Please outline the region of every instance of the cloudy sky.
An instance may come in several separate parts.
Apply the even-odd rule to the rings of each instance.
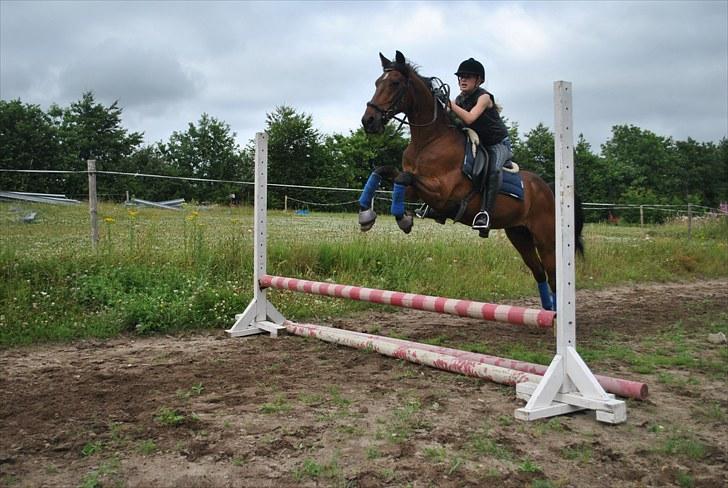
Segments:
[[[616,124],[631,124],[680,140],[717,141],[728,136],[728,1],[570,2],[351,2],[248,2],[16,1],[0,0],[0,97],[48,107],[53,102],[65,107],[90,89],[104,105],[119,100],[126,129],[144,132],[147,143],[168,139],[173,131],[183,131],[204,112],[228,123],[243,146],[265,127],[265,115],[283,104],[310,115],[320,132],[347,134],[356,128],[380,71],[379,51],[391,58],[398,49],[420,67],[421,73],[457,85],[453,73],[461,60],[473,56],[486,64],[487,88],[494,93],[508,119],[518,122],[522,135],[540,122],[553,126],[552,81],[565,79],[573,83],[575,128],[598,150]]]

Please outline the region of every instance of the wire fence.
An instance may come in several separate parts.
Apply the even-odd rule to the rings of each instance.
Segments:
[[[708,215],[728,215],[728,209],[690,203],[682,204],[586,202],[581,204],[587,221],[605,221],[611,223],[660,223],[673,218],[696,218]],[[332,201],[331,193],[348,193],[361,194],[362,188],[304,185],[281,183],[268,183],[269,192],[269,202],[272,208],[281,208],[287,211],[302,211],[343,212],[356,211],[359,207],[358,200],[349,198]],[[222,185],[234,185],[243,190],[236,194],[230,194],[230,203],[248,205],[252,204],[252,189],[255,182],[243,180],[221,179],[153,174],[149,173],[96,170],[93,176],[104,175],[114,178],[123,177],[138,179],[161,179],[173,181]],[[0,173],[21,173],[41,175],[90,175],[90,170],[64,170],[0,169]],[[374,201],[375,211],[386,212],[391,201],[391,191],[379,189]],[[95,196],[110,200],[130,200],[130,192],[106,191],[100,189]],[[409,208],[417,207],[420,203],[408,203]],[[86,195],[69,195],[75,197],[82,197]],[[168,195],[172,198],[180,195]],[[10,191],[14,189],[0,189]]]

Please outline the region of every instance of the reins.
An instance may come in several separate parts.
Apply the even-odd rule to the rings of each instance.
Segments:
[[[395,99],[386,110],[382,108],[370,101],[366,105],[378,111],[381,115],[385,123],[390,119],[397,120],[400,124],[397,131],[405,124],[412,127],[426,127],[435,123],[438,116],[438,102],[445,110],[450,98],[450,86],[444,83],[437,77],[429,78],[430,90],[433,97],[433,116],[431,121],[423,124],[418,124],[408,121],[406,113],[402,118],[396,117],[401,110],[399,106],[404,98],[407,91],[410,87],[409,80],[401,87]]]

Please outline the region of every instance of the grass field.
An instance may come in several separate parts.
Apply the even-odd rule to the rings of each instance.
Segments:
[[[6,346],[92,337],[110,337],[126,332],[144,334],[230,326],[234,316],[245,308],[252,294],[252,208],[188,207],[178,212],[146,208],[133,209],[115,204],[101,204],[99,211],[101,241],[96,251],[90,246],[88,209],[82,205],[69,207],[0,203],[0,306],[0,346]],[[533,279],[502,231],[492,233],[490,239],[478,239],[467,226],[418,221],[412,234],[403,235],[389,216],[382,216],[371,233],[359,233],[355,215],[314,213],[303,216],[275,211],[269,213],[269,273],[280,275],[420,293],[506,303],[511,299],[537,295]],[[577,264],[577,289],[596,289],[627,283],[683,281],[728,276],[728,218],[694,224],[690,241],[684,223],[645,228],[592,224],[585,226],[586,257]],[[323,319],[369,308],[370,304],[287,293],[277,293],[272,297],[278,308],[291,319]],[[22,224],[21,217],[31,210],[38,213],[35,223]]]
[[[468,486],[537,487],[726,486],[728,348],[710,338],[728,333],[728,221],[696,221],[689,241],[685,223],[642,228],[591,224],[585,228],[586,258],[577,260],[578,351],[594,372],[648,383],[651,396],[645,401],[628,400],[628,422],[615,426],[598,424],[591,414],[582,412],[531,423],[513,421],[513,410],[524,404],[514,397],[513,388],[295,336],[230,338],[224,333],[252,296],[252,210],[248,208],[187,208],[180,212],[101,205],[101,241],[96,251],[89,244],[88,208],[0,205],[0,370],[0,486],[231,486],[363,486]],[[270,212],[269,273],[494,302],[537,302],[534,280],[500,230],[484,241],[464,226],[417,221],[412,235],[403,235],[385,214],[370,233],[360,234],[354,214],[308,214]],[[288,318],[543,364],[553,359],[555,337],[552,332],[401,309],[388,313],[376,305],[273,290],[268,296]],[[37,223],[23,224],[19,218],[31,210],[38,211]]]

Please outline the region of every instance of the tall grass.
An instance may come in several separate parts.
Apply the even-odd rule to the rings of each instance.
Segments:
[[[248,208],[188,208],[179,212],[151,209],[130,210],[120,205],[104,204],[99,208],[101,241],[95,251],[90,245],[87,208],[25,205],[19,212],[14,204],[0,203],[0,346],[89,337],[109,337],[126,332],[138,334],[231,326],[234,315],[242,311],[252,296],[252,210]],[[314,213],[304,216],[273,212],[269,216],[268,271],[272,274],[495,302],[536,296],[534,280],[502,231],[491,233],[491,239],[479,239],[467,226],[418,221],[412,235],[403,235],[389,216],[382,216],[372,232],[360,234],[355,215]],[[618,227],[588,224],[585,231],[587,257],[577,263],[577,287],[598,288],[625,283],[652,281],[675,281],[728,276],[728,227],[724,220],[694,226],[690,242],[680,227]],[[325,318],[368,308],[369,304],[275,291],[270,296],[285,315],[298,319]],[[37,223],[23,224],[19,217],[29,210],[38,212]]]

